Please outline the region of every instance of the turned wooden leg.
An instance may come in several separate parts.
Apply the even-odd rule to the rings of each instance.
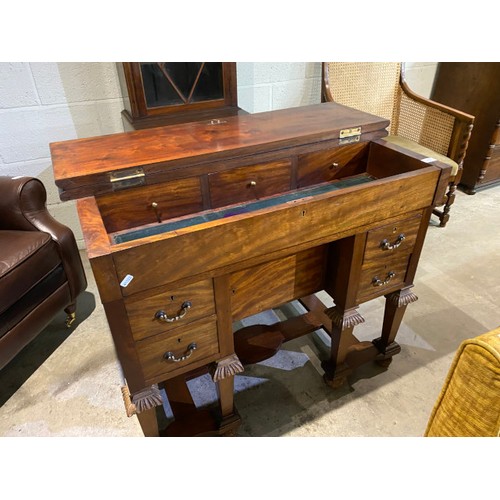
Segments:
[[[451,184],[448,191],[446,195],[446,201],[444,205],[442,210],[436,209],[433,210],[433,213],[439,217],[440,223],[440,227],[445,227],[450,217],[449,213],[452,205],[455,200],[455,193],[457,188],[456,184]]]
[[[394,341],[402,321],[407,305],[419,299],[411,290],[411,286],[387,295],[386,299],[383,323],[381,336],[372,342],[380,352],[375,361],[381,366],[388,367],[391,362],[394,355],[400,352],[401,347]]]
[[[455,184],[451,184],[448,192],[446,196],[446,202],[443,208],[443,212],[440,218],[440,227],[445,227],[450,217],[449,213],[452,205],[455,200],[455,194],[457,186]]]

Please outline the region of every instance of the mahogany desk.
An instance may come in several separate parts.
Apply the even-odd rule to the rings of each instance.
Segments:
[[[407,305],[417,299],[411,290],[433,205],[443,197],[450,168],[384,142],[387,120],[333,103],[324,104],[51,144],[54,173],[62,201],[75,198],[90,261],[127,386],[122,389],[128,415],[137,414],[145,435],[202,435],[232,432],[240,420],[233,403],[233,379],[245,366],[275,354],[283,343],[323,327],[332,337],[331,357],[323,362],[325,381],[334,388],[345,382],[347,375],[360,364],[374,360],[387,366],[400,348],[394,340]],[[234,321],[280,305],[300,298],[308,313],[272,326],[252,326],[233,333]],[[383,295],[387,298],[381,337],[361,343],[353,335],[354,327],[364,321],[358,310],[359,304]],[[197,411],[185,381],[209,370],[219,392],[219,409]],[[157,413],[161,408],[160,387],[165,388],[176,420],[165,429],[159,429]],[[334,300],[334,307],[326,308],[314,293],[324,289]]]

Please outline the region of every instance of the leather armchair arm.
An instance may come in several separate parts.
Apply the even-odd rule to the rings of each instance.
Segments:
[[[52,239],[56,242],[66,275],[67,275],[72,297],[74,299],[87,287],[86,279],[74,235],[71,229],[57,221],[51,216],[46,207],[46,201],[47,197],[45,187],[41,181],[32,177],[13,177],[0,176],[0,230],[42,231],[50,234]]]

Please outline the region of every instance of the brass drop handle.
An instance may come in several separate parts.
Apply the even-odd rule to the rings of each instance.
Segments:
[[[177,363],[180,362],[184,361],[189,358],[192,354],[197,348],[197,344],[194,342],[190,344],[189,343],[186,353],[178,358],[175,357],[174,353],[170,351],[166,352],[163,356],[165,360]]]
[[[396,275],[397,274],[392,271],[390,271],[387,275],[384,281],[380,280],[376,275],[372,280],[372,285],[375,286],[383,286],[388,284]]]
[[[169,318],[166,312],[160,310],[155,313],[155,318],[161,321],[171,323],[180,320],[185,317],[188,311],[192,307],[192,303],[190,301],[186,301],[181,305],[181,310],[178,315]]]
[[[391,244],[387,239],[385,239],[381,241],[380,246],[382,250],[393,250],[399,247],[406,238],[405,234],[401,233],[395,241],[395,242]]]

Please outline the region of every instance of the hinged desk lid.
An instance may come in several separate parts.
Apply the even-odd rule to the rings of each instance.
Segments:
[[[365,135],[380,131],[379,137],[386,135],[385,129],[389,124],[388,120],[334,103],[323,103],[314,105],[233,117],[203,122],[195,122],[117,134],[54,143],[50,144],[55,180],[63,200],[73,199],[109,191],[112,182],[122,182],[126,177],[133,187],[134,182],[143,184],[148,176],[152,177],[167,169],[178,169],[201,162],[214,161],[317,142],[339,139],[339,145],[352,141],[366,140]]]

